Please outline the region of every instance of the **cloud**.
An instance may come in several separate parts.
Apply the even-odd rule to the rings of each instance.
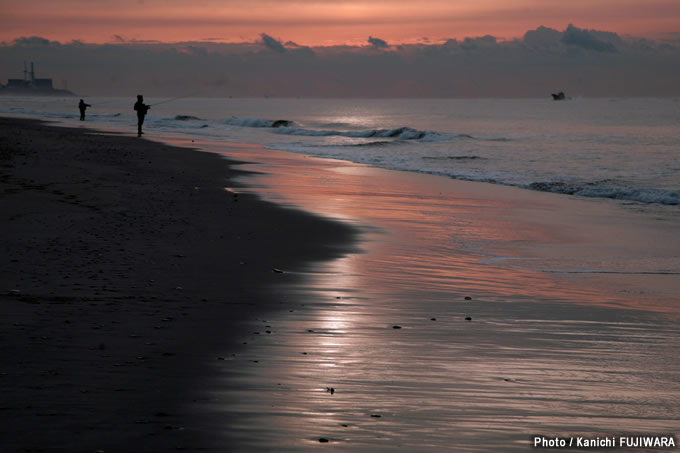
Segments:
[[[204,56],[208,55],[208,51],[204,48],[199,46],[191,45],[189,45],[184,48],[180,50],[188,54],[198,56]]]
[[[464,49],[469,50],[480,48],[484,48],[495,47],[497,44],[497,39],[490,35],[484,35],[486,36],[475,38],[465,38],[463,42],[460,46]]]
[[[82,95],[128,96],[142,92],[149,97],[180,96],[184,92],[200,91],[204,96],[229,97],[544,97],[561,90],[571,96],[680,96],[680,48],[663,42],[619,37],[616,33],[581,29],[571,26],[561,31],[543,27],[528,31],[521,40],[503,41],[491,35],[443,42],[392,45],[371,35],[369,44],[322,47],[304,47],[263,34],[257,42],[224,43],[200,41],[173,43],[126,42],[104,44],[58,43],[39,37],[25,37],[0,46],[0,76],[11,77],[21,73],[24,61],[35,61],[41,75],[58,81],[67,80],[70,88]]]
[[[620,38],[615,33],[605,32],[599,32],[594,30],[580,29],[569,24],[562,37],[562,41],[565,45],[579,47],[588,50],[592,50],[600,52],[617,52],[617,48],[613,42],[621,42]]]
[[[383,49],[388,48],[389,46],[387,42],[381,39],[370,36],[369,35],[368,41],[374,48]]]
[[[531,47],[539,49],[545,49],[557,47],[562,43],[563,33],[548,27],[540,26],[536,29],[527,31],[523,38],[523,42]]]
[[[275,52],[283,53],[287,50],[282,43],[282,42],[264,33],[261,34],[262,43],[269,49]]]
[[[49,46],[52,44],[60,44],[56,42],[51,42],[45,38],[34,36],[31,37],[21,37],[15,40],[13,43],[15,46],[26,47],[44,47]]]

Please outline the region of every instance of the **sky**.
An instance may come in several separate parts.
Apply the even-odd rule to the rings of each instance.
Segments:
[[[517,38],[539,25],[561,29],[572,23],[585,28],[614,31],[622,35],[657,38],[665,32],[680,31],[680,0],[352,0],[25,0],[0,0],[0,41],[10,41],[21,36],[39,36],[62,42],[74,40],[100,44],[120,40],[153,40],[168,42],[211,40],[225,42],[253,41],[262,33],[308,46],[317,46],[361,43],[370,35],[395,43],[434,42],[489,34],[501,39]]]
[[[539,96],[553,88],[585,95],[659,95],[680,93],[675,81],[680,80],[680,0],[247,0],[0,0],[0,82],[22,76],[23,61],[35,61],[39,77],[52,77],[59,88],[65,83],[77,92],[114,95],[141,90],[169,94],[178,87],[204,89],[204,95],[252,96],[383,97]]]

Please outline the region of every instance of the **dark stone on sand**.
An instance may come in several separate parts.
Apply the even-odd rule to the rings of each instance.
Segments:
[[[379,414],[371,414],[371,417],[376,418],[381,418],[381,415]]]
[[[435,317],[429,319],[432,321],[436,321],[437,319],[438,318],[433,318]]]
[[[320,438],[317,440],[321,443],[328,443],[329,441],[329,439],[325,438]]]
[[[467,300],[471,300],[473,299],[469,296],[467,296],[463,299]]]
[[[392,325],[393,329],[401,329],[402,327],[398,325],[393,325],[393,327]]]
[[[472,318],[468,316],[469,317],[465,317],[466,322],[467,321],[471,321],[472,319]]]

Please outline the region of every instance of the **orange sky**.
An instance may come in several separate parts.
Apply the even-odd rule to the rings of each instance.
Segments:
[[[193,41],[209,39],[226,42],[255,41],[262,33],[303,45],[320,45],[365,43],[368,36],[375,36],[392,43],[408,43],[428,39],[435,42],[447,39],[490,34],[505,40],[522,36],[526,31],[542,25],[562,30],[570,23],[580,27],[654,38],[666,32],[677,32],[680,28],[680,0],[361,0],[115,0],[0,0],[0,41],[10,42],[19,36],[38,36],[67,43],[75,39],[93,43],[117,42],[117,36],[127,40],[156,40],[166,42]]]

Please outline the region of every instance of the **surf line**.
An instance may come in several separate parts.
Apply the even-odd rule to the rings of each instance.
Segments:
[[[611,274],[634,275],[680,275],[680,272],[664,271],[660,271],[656,272],[652,271],[618,271],[604,270],[600,271],[594,270],[576,270],[572,271],[564,270],[541,270],[541,272],[546,273],[552,273],[575,274]]]

